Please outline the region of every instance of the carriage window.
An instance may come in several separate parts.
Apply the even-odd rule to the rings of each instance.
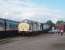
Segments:
[[[12,28],[16,28],[16,24],[9,24],[9,27]]]
[[[13,22],[9,22],[8,20],[7,24],[9,28],[11,28],[15,29],[16,28],[16,24]]]
[[[4,26],[4,23],[0,21],[0,26]]]

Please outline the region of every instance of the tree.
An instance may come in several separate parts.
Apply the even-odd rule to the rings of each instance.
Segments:
[[[48,29],[49,32],[52,28],[53,27],[56,25],[50,20],[49,19],[46,23],[51,27]]]
[[[58,24],[63,24],[65,22],[63,20],[59,20],[55,23]]]
[[[50,25],[54,25],[54,23],[50,20],[49,19],[46,23]]]

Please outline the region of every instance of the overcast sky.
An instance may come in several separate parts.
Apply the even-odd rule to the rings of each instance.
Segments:
[[[58,20],[65,20],[64,17],[65,19],[65,0],[0,0],[0,16],[1,18],[5,18],[14,20],[21,21],[21,20],[26,18],[29,19],[38,21],[43,22],[47,21],[48,20],[53,20],[51,21],[56,22]]]

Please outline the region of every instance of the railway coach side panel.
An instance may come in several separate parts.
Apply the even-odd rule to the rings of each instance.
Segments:
[[[50,25],[46,24],[47,23],[42,23],[40,26],[42,32],[48,32],[50,29]]]
[[[34,22],[32,26],[32,31],[36,31],[36,24]]]
[[[0,32],[3,31],[4,31],[6,30],[2,27],[0,27]]]
[[[5,20],[4,19],[0,19],[0,31],[5,31]]]
[[[37,23],[35,22],[31,24],[32,30],[34,32],[40,31],[40,23]]]
[[[37,31],[41,31],[40,25],[42,24],[38,23],[37,24],[37,29],[36,27]]]

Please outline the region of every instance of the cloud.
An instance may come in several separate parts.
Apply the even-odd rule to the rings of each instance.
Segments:
[[[63,11],[56,9],[50,9],[47,7],[43,6],[39,6],[31,2],[33,1],[30,0],[0,0],[0,17],[4,17],[5,19],[5,15],[8,19],[12,19],[15,20],[15,19],[20,21],[25,18],[31,19],[34,20],[42,21],[43,22],[51,19],[53,22],[56,22],[59,18],[60,20],[61,16],[65,16],[62,12],[63,12]],[[8,12],[8,16],[7,14]],[[54,20],[55,21],[53,21],[53,20]]]

